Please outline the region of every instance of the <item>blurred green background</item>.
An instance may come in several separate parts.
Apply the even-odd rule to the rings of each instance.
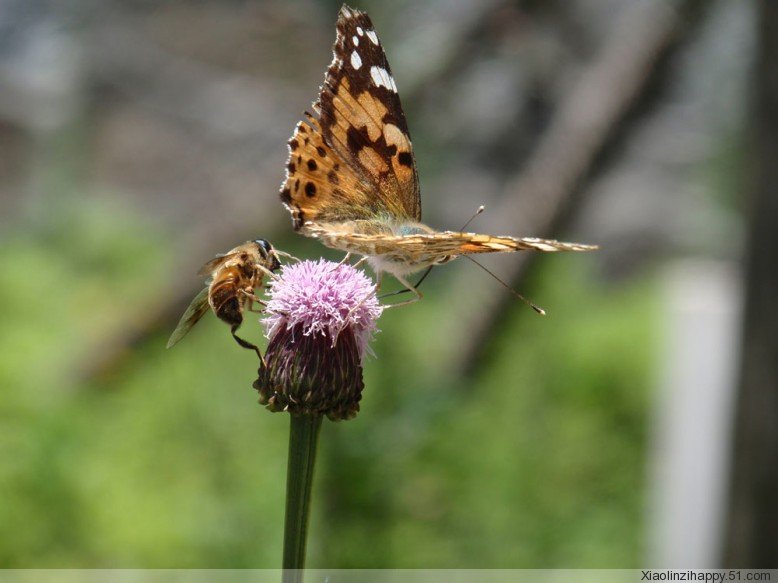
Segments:
[[[737,266],[741,255],[748,77],[757,33],[753,2],[666,3],[682,10],[666,32],[653,30],[631,1],[521,2],[360,2],[373,16],[404,100],[419,166],[426,223],[457,229],[482,202],[488,207],[471,229],[600,243],[598,254],[543,256],[514,272],[517,255],[490,259],[486,264],[549,312],[542,319],[464,259],[435,270],[425,285],[423,302],[385,313],[366,370],[362,410],[354,421],[324,424],[314,494],[309,566],[347,568],[480,568],[607,567],[636,568],[662,558],[652,553],[652,443],[669,339],[666,266],[681,259],[706,259]],[[179,316],[201,285],[196,269],[215,254],[251,238],[264,237],[297,257],[340,256],[294,234],[277,196],[291,128],[317,94],[334,35],[337,2],[68,2],[7,1],[0,11],[0,106],[2,214],[0,233],[0,567],[276,568],[280,565],[288,419],[260,408],[251,385],[258,367],[254,354],[238,347],[211,313],[172,351],[163,347]],[[631,25],[654,63],[626,86],[600,87],[606,96],[625,94],[603,137],[583,146],[591,160],[574,176],[562,205],[549,216],[501,213],[521,177],[576,90]],[[263,342],[253,314],[243,326],[244,336]],[[609,103],[605,98],[581,106],[579,115]],[[527,209],[544,203],[524,195]],[[649,12],[665,3],[642,3]]]

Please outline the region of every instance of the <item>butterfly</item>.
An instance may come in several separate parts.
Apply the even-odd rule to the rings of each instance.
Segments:
[[[547,252],[595,250],[598,246],[536,238],[503,236],[436,230],[422,223],[419,181],[406,119],[388,61],[368,14],[343,5],[338,16],[332,62],[327,70],[318,100],[313,106],[318,118],[306,112],[306,119],[298,123],[288,144],[289,152],[285,179],[281,187],[281,200],[291,214],[294,228],[301,234],[315,238],[328,247],[364,256],[380,277],[383,272],[389,273],[416,295],[412,302],[422,298],[421,294],[406,278],[410,274],[467,254],[532,250]]]

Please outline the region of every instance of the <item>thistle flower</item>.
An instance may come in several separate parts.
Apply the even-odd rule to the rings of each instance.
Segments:
[[[270,282],[266,316],[262,321],[269,342],[265,357],[266,365],[259,368],[259,376],[253,387],[261,394],[259,401],[270,410],[312,415],[325,414],[332,420],[350,419],[357,414],[364,384],[362,374],[362,359],[369,350],[369,343],[376,330],[376,321],[382,311],[375,293],[375,286],[365,274],[349,265],[320,260],[301,262],[284,266],[278,278]]]

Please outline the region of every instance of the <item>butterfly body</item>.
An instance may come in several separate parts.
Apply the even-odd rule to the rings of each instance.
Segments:
[[[409,246],[416,236],[435,235],[435,230],[422,223],[411,221],[399,221],[381,217],[376,219],[355,220],[338,223],[307,224],[301,229],[302,233],[319,240],[328,247],[365,256],[368,262],[377,273],[386,272],[396,276],[408,275],[432,265],[444,263],[454,257],[442,256],[432,248],[426,248],[423,243],[415,247]],[[399,247],[397,241],[403,242]]]
[[[421,203],[419,183],[408,127],[387,59],[368,15],[344,5],[339,14],[332,61],[313,109],[319,114],[318,119],[309,113],[298,125],[289,143],[287,174],[281,189],[281,199],[291,214],[294,228],[300,233],[317,239],[328,247],[365,256],[377,273],[388,272],[415,292],[405,279],[407,275],[465,254],[529,250],[546,251],[589,251],[597,246],[542,239],[487,235],[436,230],[421,222]]]

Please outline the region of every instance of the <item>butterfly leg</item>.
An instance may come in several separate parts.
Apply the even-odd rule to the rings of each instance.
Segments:
[[[423,294],[415,287],[405,279],[401,276],[395,275],[395,278],[406,287],[407,291],[412,291],[415,295],[415,297],[409,300],[391,304],[385,304],[384,307],[385,308],[397,307],[417,302],[423,298]]]
[[[385,298],[410,292],[412,288],[406,288],[399,290],[382,295],[377,299],[385,299]],[[417,282],[413,287],[417,290],[432,270],[433,266],[429,266]],[[380,289],[380,283],[376,290]]]
[[[331,270],[333,271],[343,265],[348,263],[351,257],[351,252],[347,252],[343,259]],[[352,267],[357,268],[365,262],[369,258],[366,256],[361,257]]]
[[[360,266],[368,260],[368,256],[364,256],[358,260],[353,266],[354,268],[358,268]]]
[[[335,269],[349,262],[349,261],[351,257],[351,252],[346,252],[345,256],[343,258],[337,265]]]
[[[381,283],[382,277],[383,272],[379,271],[377,274],[377,282],[375,292],[370,292],[361,300],[354,306],[350,309],[347,316],[344,320],[344,324],[350,321],[351,315],[358,309],[370,298],[373,293],[377,292],[380,287]],[[367,257],[363,257],[355,266],[367,259]]]

